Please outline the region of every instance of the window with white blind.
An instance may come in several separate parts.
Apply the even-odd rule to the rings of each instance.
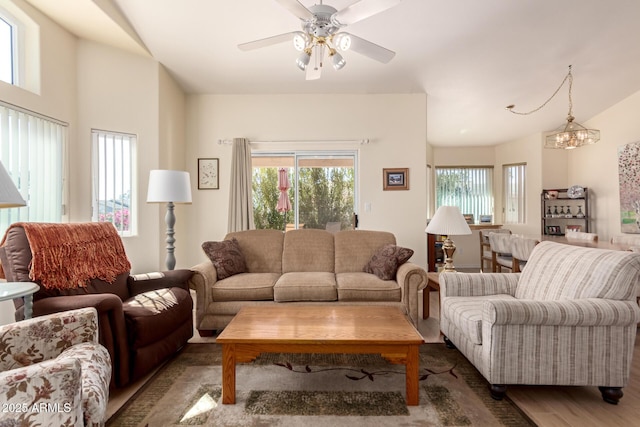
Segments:
[[[6,104],[0,103],[0,160],[28,205],[20,208],[0,209],[0,233],[4,233],[10,224],[21,221],[40,222],[62,222],[64,213],[65,157],[67,140],[68,124]]]
[[[475,222],[479,222],[481,216],[486,215],[493,215],[494,209],[493,182],[493,167],[436,167],[436,209],[440,206],[457,206],[463,214],[472,214]]]
[[[524,162],[523,164],[503,165],[503,185],[504,193],[503,197],[504,211],[504,224],[524,224],[526,221],[526,213],[525,204],[526,200],[525,187],[526,165]]]
[[[15,66],[14,56],[15,46],[15,31],[14,26],[8,19],[3,16],[2,10],[0,10],[0,80],[10,84],[14,84]]]
[[[136,215],[135,154],[137,137],[135,135],[122,133],[98,130],[92,130],[92,163],[93,197],[92,220],[96,222],[112,222],[121,236],[130,236],[136,233]]]

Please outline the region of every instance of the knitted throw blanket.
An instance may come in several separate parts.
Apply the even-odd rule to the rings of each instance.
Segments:
[[[130,271],[131,266],[124,249],[122,241],[113,224],[106,222],[61,224],[63,223],[44,223],[31,222],[13,224],[8,228],[23,227],[32,252],[32,258],[29,275],[31,280],[39,282],[47,289],[71,289],[79,287],[86,287],[90,279],[96,278],[111,283],[115,281],[117,275]],[[6,233],[0,245],[4,245],[7,235]]]

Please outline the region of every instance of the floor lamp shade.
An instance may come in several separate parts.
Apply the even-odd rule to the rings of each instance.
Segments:
[[[171,170],[151,170],[150,172],[147,196],[147,203],[154,203],[171,202],[176,203],[192,203],[190,179],[189,173],[185,171]]]
[[[472,233],[458,207],[454,206],[440,206],[433,217],[429,222],[425,230],[426,233],[433,234],[446,235],[447,237],[443,243],[443,251],[446,256],[444,272],[455,272],[455,268],[453,264],[453,258],[456,248],[449,236],[456,235],[467,235]]]
[[[26,206],[26,203],[20,194],[13,181],[1,162],[0,164],[0,208],[8,208]]]
[[[174,203],[192,203],[190,177],[189,173],[185,171],[167,170],[151,170],[150,173],[147,197],[147,203],[167,203],[167,212],[165,218],[167,228],[166,235],[167,251],[166,266],[169,271],[175,269],[176,260],[174,254],[174,245],[175,241],[174,234],[175,217],[174,212]]]

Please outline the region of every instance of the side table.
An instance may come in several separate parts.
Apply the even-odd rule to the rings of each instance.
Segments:
[[[33,294],[39,290],[39,286],[37,284],[30,282],[4,282],[0,284],[0,301],[9,300],[22,297],[24,301],[24,318],[28,319],[32,317],[33,301]]]
[[[430,291],[440,291],[439,280],[439,272],[427,272],[427,279],[428,279],[426,287],[423,290],[423,319],[427,319],[429,316],[429,309]]]

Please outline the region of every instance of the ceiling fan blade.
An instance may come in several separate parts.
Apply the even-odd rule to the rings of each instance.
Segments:
[[[315,80],[320,79],[321,75],[322,69],[324,50],[323,46],[314,46],[310,61],[306,69],[306,80]]]
[[[290,32],[253,41],[240,44],[238,46],[239,49],[245,51],[261,48],[269,46],[287,41],[291,41],[296,34],[301,33],[298,31],[293,31],[295,32]]]
[[[311,12],[303,5],[297,0],[276,0],[280,5],[287,9],[293,14],[302,20],[307,20],[313,18],[313,13]]]
[[[351,43],[349,49],[375,60],[386,64],[395,56],[395,52],[378,45],[374,43],[348,33],[343,33],[351,38]]]
[[[335,13],[331,18],[333,23],[339,26],[346,26],[365,19],[382,12],[400,3],[403,0],[361,0]]]

